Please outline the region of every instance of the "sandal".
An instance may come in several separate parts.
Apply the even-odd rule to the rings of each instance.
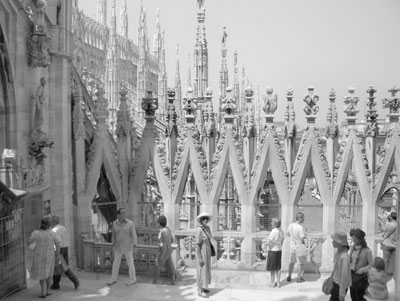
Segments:
[[[296,282],[298,283],[305,282],[305,279],[301,277],[299,277]]]
[[[46,298],[46,295],[40,295],[39,298],[43,298],[42,299]]]
[[[201,297],[206,298],[210,297],[203,291],[199,291],[201,292],[198,292],[198,295]]]

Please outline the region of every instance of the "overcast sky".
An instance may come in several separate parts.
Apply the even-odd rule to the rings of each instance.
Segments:
[[[259,88],[260,94],[265,94],[266,87],[271,86],[278,95],[278,108],[276,120],[283,120],[284,109],[286,102],[285,94],[289,85],[293,88],[297,123],[305,124],[303,99],[309,86],[315,86],[315,93],[320,96],[320,112],[317,118],[317,124],[321,125],[326,123],[326,115],[329,101],[328,94],[332,87],[336,90],[337,104],[340,109],[339,122],[344,121],[343,106],[343,98],[347,94],[347,87],[354,86],[360,99],[358,119],[364,119],[367,96],[366,91],[371,84],[377,88],[377,105],[381,119],[388,113],[387,109],[383,110],[381,99],[390,95],[387,91],[395,84],[400,87],[400,0],[205,0],[206,17],[205,21],[209,55],[209,84],[217,98],[219,91],[219,74],[221,63],[221,40],[224,24],[227,31],[228,64],[230,85],[233,85],[233,53],[237,49],[240,74],[243,64],[254,89]],[[173,86],[175,73],[176,44],[180,49],[180,66],[182,85],[186,90],[188,64],[187,60],[188,54],[193,58],[197,24],[197,0],[142,0],[147,13],[147,24],[152,48],[157,8],[160,8],[160,21],[166,37],[166,58],[169,86]],[[129,22],[129,36],[136,42],[139,19],[140,0],[128,0]],[[88,15],[96,18],[97,0],[81,0],[78,5]],[[122,0],[116,0],[118,17]],[[111,0],[108,0],[108,19],[111,12]]]

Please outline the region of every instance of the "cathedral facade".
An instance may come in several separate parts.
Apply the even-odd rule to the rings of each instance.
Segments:
[[[227,64],[226,32],[224,30],[221,48],[222,58],[219,95],[215,96],[208,86],[208,52],[205,31],[205,10],[199,5],[197,35],[195,39],[193,81],[189,80],[186,92],[182,98],[178,61],[174,89],[167,89],[164,35],[157,17],[153,51],[149,46],[146,11],[141,7],[137,42],[129,40],[126,0],[122,1],[119,30],[117,30],[116,3],[112,0],[111,19],[107,26],[107,0],[98,0],[98,20],[88,17],[79,8],[77,1],[0,0],[0,92],[1,120],[2,182],[9,187],[24,191],[24,237],[38,227],[40,218],[46,214],[57,214],[71,234],[71,250],[78,266],[90,270],[106,271],[111,267],[110,223],[116,218],[116,208],[125,207],[136,226],[141,247],[137,256],[137,268],[144,271],[154,264],[158,215],[165,215],[176,239],[175,255],[177,263],[192,266],[194,262],[194,237],[197,215],[204,210],[213,216],[210,224],[217,253],[213,263],[215,268],[244,269],[265,269],[265,249],[263,241],[271,230],[271,218],[280,217],[284,229],[292,222],[297,211],[304,212],[309,254],[306,268],[310,271],[332,271],[333,250],[330,235],[337,229],[362,228],[367,234],[367,241],[376,256],[380,254],[381,226],[390,212],[398,210],[400,155],[399,108],[398,88],[390,88],[386,98],[377,100],[374,86],[365,87],[366,92],[349,88],[347,95],[338,97],[333,89],[329,95],[316,95],[312,86],[303,98],[306,127],[298,127],[293,105],[294,93],[290,90],[279,98],[270,87],[262,98],[256,98],[251,87],[239,82],[236,52],[233,85],[229,86]],[[324,127],[316,126],[320,97],[329,101],[329,108]],[[338,124],[337,101],[345,102],[345,123]],[[359,121],[360,99],[367,102],[365,122]],[[286,108],[284,121],[276,121],[274,114],[279,106]],[[287,266],[289,258],[288,239],[284,240],[283,267]],[[378,116],[376,105],[383,105],[388,116]]]

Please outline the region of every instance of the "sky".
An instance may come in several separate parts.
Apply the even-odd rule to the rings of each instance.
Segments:
[[[209,85],[214,92],[214,100],[219,96],[219,75],[221,64],[221,41],[224,25],[228,35],[226,46],[228,50],[229,85],[233,86],[233,61],[234,51],[238,51],[239,79],[244,65],[246,75],[257,95],[266,94],[266,87],[272,87],[278,95],[278,108],[275,121],[282,121],[286,104],[286,92],[289,86],[294,90],[294,104],[296,112],[296,123],[305,124],[304,104],[303,99],[308,93],[308,87],[313,86],[320,99],[318,104],[320,108],[316,121],[317,125],[326,124],[326,118],[329,101],[329,92],[333,87],[336,92],[336,101],[339,111],[339,122],[344,121],[343,105],[343,97],[348,95],[347,88],[355,87],[355,94],[360,97],[358,119],[364,119],[367,96],[366,91],[371,84],[377,89],[376,98],[379,118],[385,118],[389,109],[382,109],[382,99],[390,96],[389,89],[395,85],[400,86],[400,17],[400,1],[396,0],[204,0],[206,15],[205,21],[209,60]],[[147,13],[147,22],[149,37],[152,43],[156,22],[157,8],[160,8],[160,24],[165,33],[166,45],[166,63],[169,88],[174,86],[176,59],[176,48],[179,44],[180,71],[183,92],[187,89],[188,55],[193,58],[197,24],[197,0],[128,0],[129,24],[129,37],[136,41],[141,1]],[[88,15],[96,19],[97,0],[81,0],[78,5]],[[122,0],[116,0],[118,17]],[[111,0],[108,0],[108,19],[111,13]]]

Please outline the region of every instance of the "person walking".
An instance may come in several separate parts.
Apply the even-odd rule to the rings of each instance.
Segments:
[[[135,267],[134,266],[133,253],[136,253],[136,249],[138,241],[136,231],[133,222],[126,218],[126,208],[119,208],[117,211],[117,219],[113,222],[112,229],[112,243],[114,247],[114,259],[112,267],[112,272],[111,279],[106,283],[109,285],[116,283],[119,271],[122,255],[124,255],[129,268],[129,276],[130,280],[125,285],[133,285],[137,282],[136,277]]]
[[[383,259],[385,264],[385,268],[386,274],[390,276],[394,274],[395,270],[395,259],[397,240],[397,213],[392,211],[388,217],[388,220],[382,228],[383,232],[382,237],[383,235],[383,240],[381,244],[381,248],[383,252]]]
[[[208,294],[209,292],[208,286],[211,282],[211,238],[212,236],[210,227],[206,224],[210,221],[211,217],[207,212],[202,212],[197,218],[199,225],[196,230],[195,240],[196,244],[196,271],[198,291],[198,295],[204,298],[208,298],[207,292]]]
[[[375,257],[373,267],[370,268],[368,272],[368,281],[369,285],[366,292],[366,296],[373,299],[382,300],[386,300],[388,297],[388,292],[387,285],[388,277],[385,272],[385,264],[384,260],[380,257]]]
[[[350,288],[350,294],[352,301],[362,301],[366,300],[364,297],[366,290],[368,286],[368,279],[367,275],[368,271],[373,264],[373,258],[372,251],[368,247],[365,238],[365,232],[360,229],[353,229],[350,231],[350,235],[354,243],[354,244],[350,249],[350,263],[352,280],[352,284]]]
[[[304,264],[306,261],[307,256],[306,249],[305,243],[304,245],[305,233],[302,224],[305,219],[304,213],[298,212],[296,215],[296,221],[288,226],[287,234],[290,238],[290,263],[289,263],[287,280],[289,283],[292,279],[291,277],[293,272],[295,263],[299,264],[298,265],[298,275],[297,282],[300,283],[306,281],[303,277],[304,271]]]
[[[171,277],[171,284],[174,285],[175,283],[175,267],[172,258],[172,248],[173,238],[171,230],[167,226],[167,221],[166,217],[162,215],[158,219],[158,223],[161,228],[158,236],[159,244],[159,253],[157,258],[155,272],[155,276],[152,284],[157,284],[157,283],[161,269],[165,264],[166,266],[168,275]]]
[[[41,293],[40,298],[44,298],[52,294],[49,293],[51,277],[54,271],[55,262],[58,258],[60,253],[60,239],[55,233],[51,231],[51,226],[52,222],[50,216],[44,216],[41,220],[40,230],[34,230],[30,237],[29,242],[34,250],[33,262],[31,270],[31,278],[39,281],[41,288]]]
[[[269,247],[268,253],[266,269],[268,271],[270,271],[270,275],[271,281],[269,285],[271,287],[280,287],[281,268],[282,248],[282,243],[284,239],[284,233],[281,229],[281,223],[280,219],[275,217],[276,218],[272,218],[271,224],[273,228],[269,236],[268,241],[268,249]]]
[[[337,251],[334,258],[334,270],[332,274],[333,282],[333,288],[331,294],[330,301],[344,301],[348,290],[351,284],[351,279],[350,258],[348,254],[349,247],[347,239],[347,235],[343,230],[335,232],[331,237],[332,239],[332,245]]]
[[[67,266],[69,262],[69,236],[67,231],[65,227],[59,223],[59,217],[53,214],[52,219],[52,224],[53,226],[52,231],[58,235],[60,242],[60,257],[62,256]],[[65,274],[70,280],[74,285],[75,289],[79,289],[78,288],[80,284],[78,279],[69,268],[65,272]],[[60,289],[61,274],[54,273],[53,278],[53,282],[50,288],[54,290]]]

